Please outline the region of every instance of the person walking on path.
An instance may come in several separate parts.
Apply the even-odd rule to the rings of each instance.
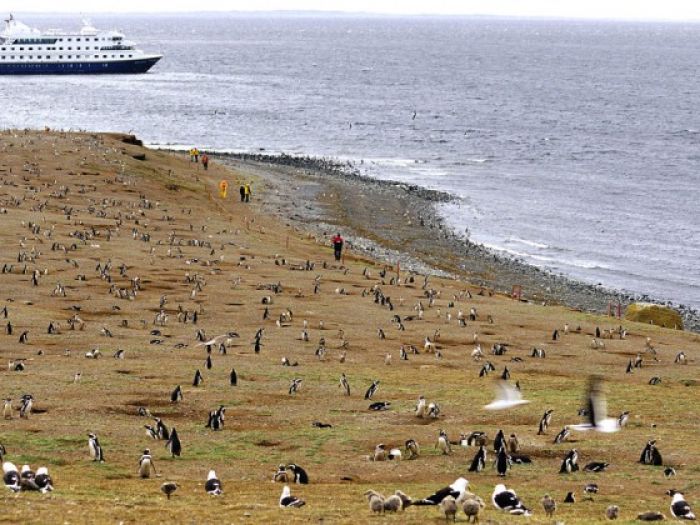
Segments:
[[[342,237],[341,237],[340,233],[336,233],[336,234],[331,241],[333,245],[335,258],[336,261],[340,261],[344,242]]]
[[[244,187],[244,190],[245,202],[250,202],[251,192],[251,188],[249,183],[246,183]]]
[[[241,185],[239,189],[240,196],[241,202],[244,202],[245,200],[245,185]]]
[[[194,161],[196,163],[198,163],[199,159],[199,151],[196,147],[193,149]]]
[[[205,171],[208,170],[208,166],[209,160],[208,155],[205,153],[203,153],[201,157],[201,160],[203,167]]]

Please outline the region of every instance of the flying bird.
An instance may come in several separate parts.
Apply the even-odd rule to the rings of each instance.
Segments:
[[[607,418],[607,405],[603,389],[603,379],[599,376],[592,376],[589,381],[587,397],[587,414],[588,422],[581,424],[568,426],[573,430],[580,431],[595,430],[599,432],[609,433],[616,432],[620,430],[619,420],[615,418]]]
[[[496,399],[492,402],[484,406],[484,409],[489,410],[499,410],[512,408],[524,404],[529,403],[529,401],[523,399],[521,393],[514,387],[504,381],[497,382],[496,395]]]

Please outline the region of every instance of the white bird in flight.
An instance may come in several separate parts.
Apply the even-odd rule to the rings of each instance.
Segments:
[[[501,381],[497,383],[496,394],[496,399],[492,402],[484,406],[484,409],[489,410],[499,410],[511,408],[530,402],[528,400],[524,400],[520,391],[505,381]]]
[[[620,425],[617,418],[607,418],[607,405],[603,389],[603,379],[599,376],[592,376],[589,381],[587,397],[587,412],[588,422],[576,425],[568,425],[571,430],[581,431],[594,430],[599,432],[610,433],[620,431]]]

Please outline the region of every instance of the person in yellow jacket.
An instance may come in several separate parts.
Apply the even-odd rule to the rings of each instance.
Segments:
[[[244,186],[244,198],[245,202],[250,202],[251,192],[252,194],[251,190],[250,183],[246,183]]]

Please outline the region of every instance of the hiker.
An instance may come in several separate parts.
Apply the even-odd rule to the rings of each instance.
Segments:
[[[244,188],[245,202],[250,202],[251,190],[250,184],[248,183],[246,183]]]
[[[195,147],[193,151],[194,158],[194,162],[197,163],[199,160],[199,150]]]
[[[194,162],[195,156],[195,148],[193,147],[194,148],[190,148],[189,152],[190,158],[190,162]]]
[[[206,153],[203,153],[201,157],[201,161],[205,171],[209,169],[208,168],[209,159]]]
[[[239,189],[241,202],[244,202],[245,200],[245,185],[241,185]]]
[[[332,239],[331,241],[333,245],[334,249],[335,260],[340,262],[342,250],[344,242],[342,237],[338,232]]]

